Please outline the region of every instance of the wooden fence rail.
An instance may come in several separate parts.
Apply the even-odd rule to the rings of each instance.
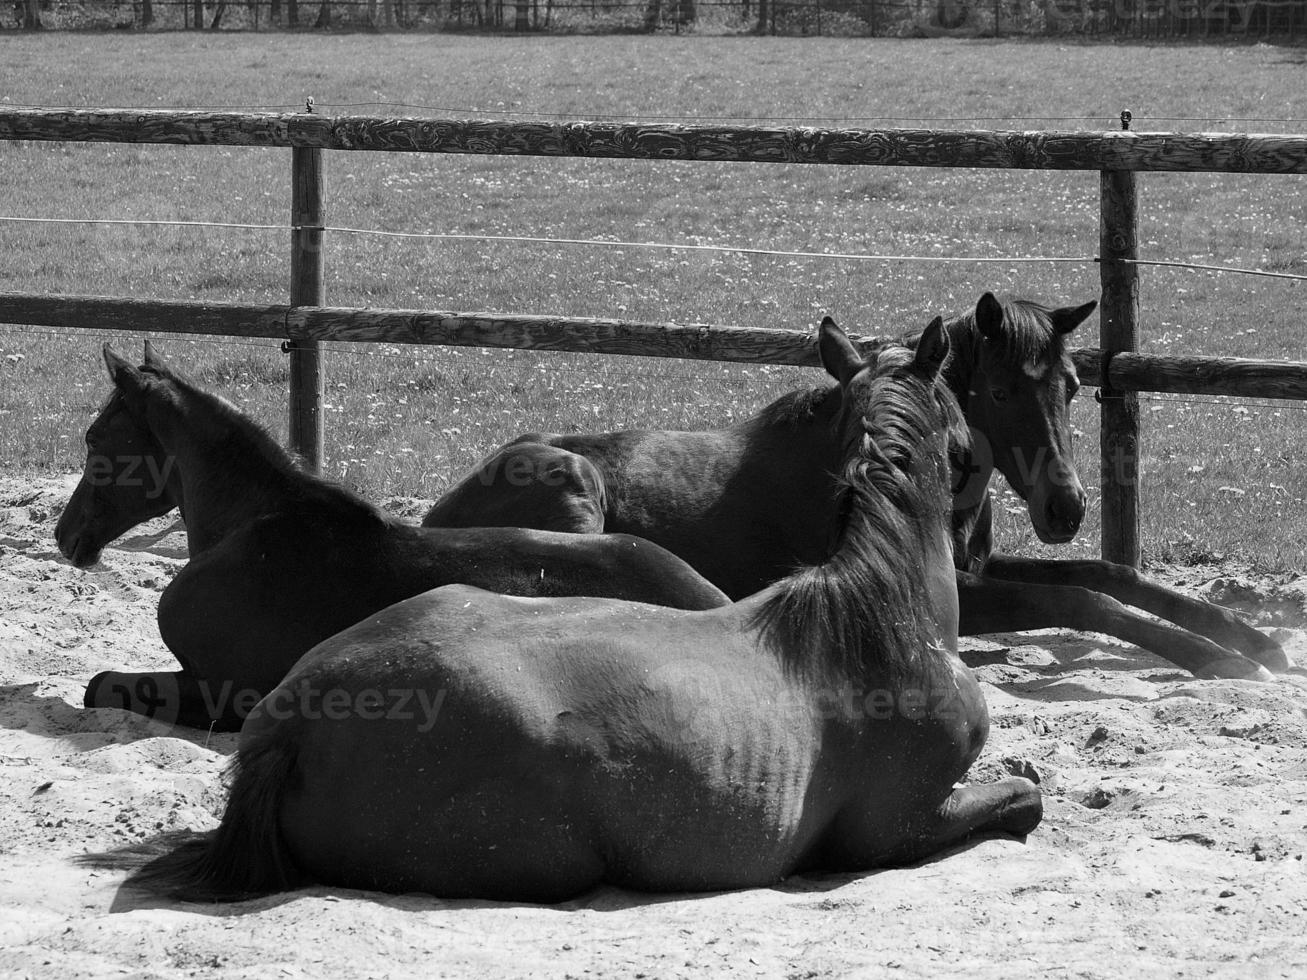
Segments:
[[[1101,132],[889,130],[591,122],[520,122],[397,118],[299,113],[235,113],[157,110],[68,110],[0,109],[0,139],[18,140],[308,147],[322,149],[696,161],[964,168],[1307,174],[1307,136]]]
[[[816,367],[820,365],[812,332],[785,329],[475,312],[463,313],[399,309],[266,306],[204,301],[153,301],[94,296],[57,296],[0,292],[0,323],[103,330],[267,338],[299,343],[353,342],[496,348]],[[1307,362],[1161,355],[1123,352],[1109,359],[1107,388],[1117,390],[1307,400]],[[1078,348],[1070,352],[1083,385],[1103,388],[1103,351],[1097,348]],[[861,348],[871,350],[886,342],[886,337],[854,338]]]
[[[404,310],[246,305],[208,302],[131,300],[107,297],[57,297],[0,293],[0,322],[47,326],[277,338],[294,342],[345,341],[504,348],[811,366],[819,365],[812,334],[793,330],[689,324],[655,323],[609,319]]]
[[[325,308],[321,261],[323,199],[321,150],[356,150],[724,162],[1100,171],[1100,272],[1102,291],[1100,350],[1079,350],[1074,356],[1083,381],[1103,387],[1101,470],[1104,558],[1136,565],[1139,561],[1136,469],[1139,450],[1137,390],[1307,399],[1307,364],[1220,358],[1162,358],[1136,353],[1138,328],[1137,171],[1307,174],[1307,136],[1122,132],[1006,132],[574,122],[516,122],[285,113],[241,113],[200,111],[0,108],[0,139],[281,147],[292,148],[292,280],[289,306],[271,306],[0,294],[0,323],[277,337],[288,341],[291,354],[291,443],[313,464],[322,458],[320,343],[325,340],[469,345],[794,364],[815,364],[811,337],[787,331],[523,315]]]

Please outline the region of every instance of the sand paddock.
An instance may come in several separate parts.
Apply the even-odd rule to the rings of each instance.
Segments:
[[[461,901],[317,888],[234,905],[204,906],[154,902],[120,888],[123,875],[77,868],[69,859],[171,829],[210,827],[223,804],[221,774],[236,738],[169,727],[113,710],[79,708],[85,681],[101,669],[172,669],[153,620],[159,593],[185,561],[185,531],[172,517],[144,525],[115,544],[96,568],[79,572],[57,555],[52,531],[74,478],[31,486],[0,478],[0,947],[0,976],[87,977],[549,976],[554,977],[814,977],[828,975],[1118,977],[1123,975],[1298,977],[1307,971],[1307,582],[1241,579],[1225,569],[1187,569],[1168,577],[1184,589],[1249,605],[1259,626],[1276,631],[1298,668],[1273,684],[1196,680],[1149,654],[1099,637],[1044,633],[965,640],[966,658],[984,679],[992,717],[991,740],[972,774],[979,781],[1012,772],[1038,778],[1045,792],[1046,822],[1027,840],[981,839],[917,867],[874,873],[793,879],[773,888],[723,894],[647,896],[605,888],[559,908]]]

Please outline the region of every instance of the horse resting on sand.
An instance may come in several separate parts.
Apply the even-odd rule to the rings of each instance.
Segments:
[[[508,594],[528,596],[593,595],[647,601],[694,610],[725,605],[726,596],[665,549],[630,536],[582,536],[510,528],[422,529],[397,520],[340,486],[303,472],[263,429],[223,400],[196,387],[171,370],[147,347],[144,366],[135,367],[105,346],[104,359],[115,388],[86,434],[86,469],[55,529],[60,552],[80,568],[94,565],[105,545],[141,522],[179,507],[186,525],[190,560],[162,593],[157,611],[160,634],[182,670],[139,673],[107,671],[90,680],[85,706],[123,708],[193,727],[235,730],[256,701],[276,687],[300,656],[316,644],[378,610],[441,585],[465,583]]]
[[[82,860],[139,867],[127,884],[184,899],[229,900],[294,888],[304,883],[518,901],[561,901],[603,883],[641,890],[712,890],[765,885],[802,870],[853,870],[917,861],[979,832],[1028,833],[1041,819],[1040,792],[1024,778],[956,788],[987,738],[987,711],[978,683],[957,655],[957,596],[953,569],[947,443],[961,428],[955,402],[936,379],[949,339],[937,320],[922,336],[915,353],[888,347],[867,361],[837,329],[823,329],[819,343],[825,366],[840,378],[842,397],[833,419],[845,452],[840,471],[836,545],[823,563],[798,569],[749,599],[697,612],[601,598],[513,598],[458,584],[395,604],[317,645],[251,713],[244,726],[227,808],[217,830]],[[443,700],[429,725],[390,720],[371,711],[377,691],[415,690]],[[331,691],[342,706],[334,717],[319,709]]]
[[[1097,303],[1054,309],[1023,300],[1001,302],[986,292],[973,310],[946,322],[952,350],[942,372],[971,429],[972,444],[954,446],[954,552],[963,636],[1057,627],[1110,634],[1150,650],[1197,675],[1271,679],[1269,670],[1286,670],[1290,663],[1277,643],[1221,607],[1182,595],[1145,578],[1129,567],[1103,561],[1017,558],[994,551],[988,486],[996,469],[1025,501],[1035,533],[1047,544],[1072,540],[1084,516],[1086,500],[1073,460],[1069,403],[1079,385],[1063,339],[1091,314]],[[576,532],[624,532],[655,541],[678,555],[737,600],[784,576],[797,563],[819,563],[829,554],[840,517],[835,488],[843,446],[837,420],[849,395],[842,383],[786,394],[752,417],[726,429],[699,432],[643,431],[585,434],[530,433],[502,447],[445,494],[423,519],[426,526],[524,526]],[[1164,624],[1135,611],[1132,606],[1169,621]]]

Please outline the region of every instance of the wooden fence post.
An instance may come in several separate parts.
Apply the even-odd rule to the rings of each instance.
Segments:
[[[1100,266],[1101,287],[1100,336],[1102,359],[1100,396],[1101,404],[1101,552],[1105,560],[1137,567],[1140,562],[1138,504],[1139,410],[1136,392],[1114,390],[1109,378],[1111,359],[1117,352],[1137,350],[1138,339],[1138,266],[1129,260],[1137,259],[1137,189],[1134,171],[1101,171]]]
[[[324,306],[323,248],[323,152],[320,148],[292,147],[292,244],[290,302],[292,306]],[[324,426],[322,414],[323,382],[319,341],[289,341],[286,348],[290,356],[289,440],[292,449],[302,457],[305,467],[316,473],[321,471],[323,460]]]

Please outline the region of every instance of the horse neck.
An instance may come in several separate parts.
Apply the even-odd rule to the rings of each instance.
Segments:
[[[955,507],[952,524],[953,532],[953,560],[955,569],[981,575],[994,549],[994,541],[992,521],[992,502],[987,492],[978,505],[964,509]]]
[[[941,375],[947,387],[953,394],[965,416],[971,400],[974,369],[979,359],[979,344],[981,340],[972,316],[961,316],[948,321],[945,326],[950,341],[949,354],[941,370]]]
[[[294,468],[289,456],[253,423],[224,408],[211,396],[178,389],[178,397],[151,414],[151,428],[179,483],[179,505],[187,530],[189,550],[192,556],[204,552],[238,528],[276,508],[293,482],[308,478]]]
[[[977,428],[971,408],[976,380],[975,369],[979,356],[977,345],[980,340],[972,318],[964,315],[945,324],[950,338],[950,353],[941,373],[945,385],[958,403],[970,437],[970,446],[950,446],[950,485],[953,496],[953,534],[956,541],[969,541],[971,532],[981,518],[981,511],[988,501],[988,490],[995,471],[993,448],[986,433]]]
[[[940,487],[939,499],[929,499],[929,513],[899,512],[890,500],[864,492],[846,509],[839,548],[823,563],[802,568],[740,605],[783,665],[821,687],[871,685],[901,686],[914,677],[931,683],[946,663],[942,651],[956,655],[958,615],[951,528],[945,517],[947,502]],[[885,530],[892,527],[907,528],[903,534]]]
[[[745,488],[754,506],[778,512],[788,531],[793,552],[800,562],[818,562],[829,556],[837,546],[840,516],[835,481],[844,455],[835,432],[837,399],[825,398],[810,411],[797,406],[801,402],[816,398],[815,392],[798,391],[784,396],[756,415],[732,427],[741,447],[737,484]]]

